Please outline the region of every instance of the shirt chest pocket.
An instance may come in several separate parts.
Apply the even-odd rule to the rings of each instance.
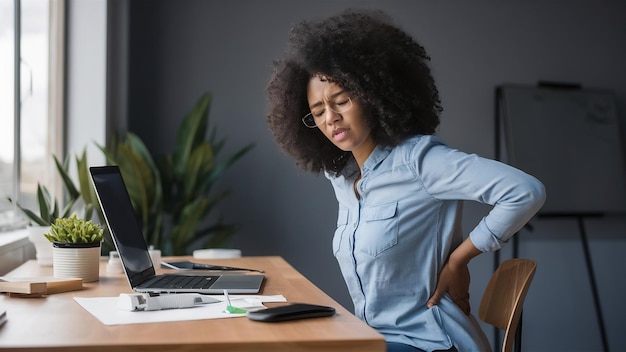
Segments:
[[[398,236],[397,202],[393,202],[375,206],[364,209],[362,213],[362,218],[363,222],[356,239],[356,246],[358,250],[371,256],[377,256],[397,244]]]

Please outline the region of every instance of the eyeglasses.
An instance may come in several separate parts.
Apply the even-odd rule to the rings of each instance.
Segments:
[[[335,101],[325,104],[314,107],[309,114],[305,115],[302,119],[302,121],[306,127],[310,128],[314,128],[320,125],[325,121],[326,111],[326,106],[332,111],[339,114],[344,113],[351,109],[353,105],[351,100],[348,96],[344,98],[340,98]]]

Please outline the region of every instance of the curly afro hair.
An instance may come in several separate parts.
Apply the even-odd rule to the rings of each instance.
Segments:
[[[340,86],[361,104],[376,143],[385,146],[395,146],[411,136],[422,134],[434,134],[439,122],[439,115],[442,110],[437,89],[427,64],[430,59],[424,48],[403,31],[390,23],[387,16],[381,11],[347,10],[339,15],[322,20],[304,21],[292,27],[289,38],[289,49],[285,57],[274,61],[272,76],[267,88],[268,98],[268,125],[278,145],[289,155],[294,158],[298,166],[308,171],[319,173],[324,171],[337,175],[352,157],[352,153],[343,151],[330,142],[318,129],[310,129],[303,125],[301,118],[310,112],[307,99],[307,84],[314,75],[322,75],[329,78]]]

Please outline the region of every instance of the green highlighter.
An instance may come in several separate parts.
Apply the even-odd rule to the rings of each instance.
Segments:
[[[224,295],[226,299],[227,303],[226,312],[233,314],[243,314],[247,312],[245,309],[240,308],[232,306],[228,293],[228,292],[225,288],[224,290]]]

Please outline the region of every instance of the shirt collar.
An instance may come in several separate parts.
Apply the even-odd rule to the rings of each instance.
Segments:
[[[393,147],[387,146],[385,147],[377,145],[374,149],[371,154],[367,158],[363,166],[363,173],[366,173],[375,168],[391,153]],[[359,172],[359,168],[353,156],[350,156],[350,160],[348,161],[346,165],[340,173],[344,178],[348,180],[356,177]]]
[[[366,173],[367,171],[375,169],[382,161],[386,159],[391,152],[393,148],[390,146],[383,146],[377,145],[369,156],[366,160],[363,166],[363,173]]]

